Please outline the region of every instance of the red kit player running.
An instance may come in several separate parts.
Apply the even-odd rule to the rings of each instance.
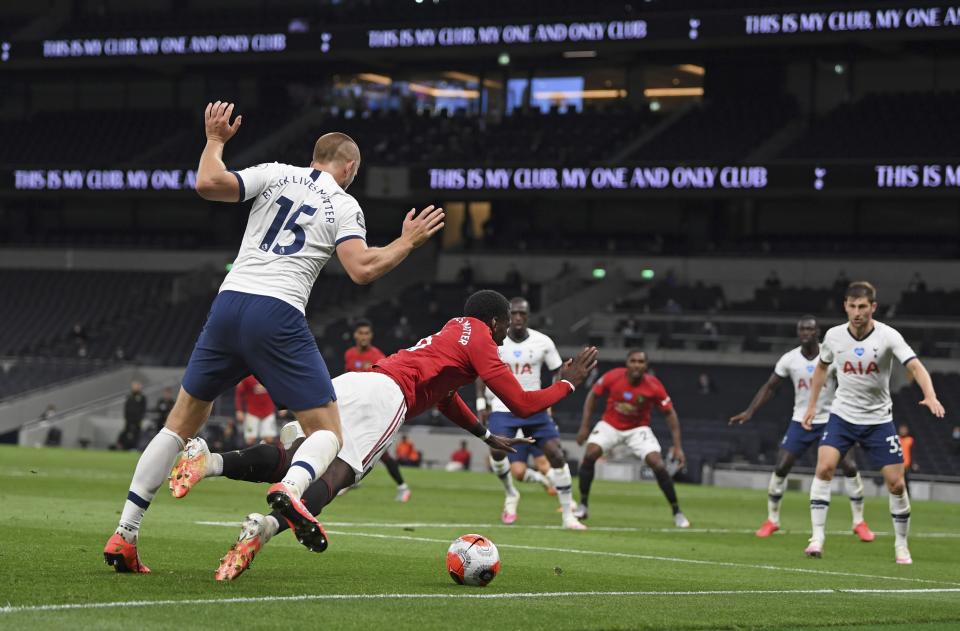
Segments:
[[[480,377],[516,416],[527,417],[553,405],[574,391],[596,364],[597,350],[589,347],[561,367],[558,381],[543,390],[525,391],[496,352],[505,337],[509,322],[509,301],[496,291],[483,290],[472,295],[465,304],[463,317],[451,319],[440,331],[377,363],[371,372],[347,373],[334,379],[342,420],[344,444],[336,459],[321,477],[300,498],[282,481],[272,486],[268,494],[273,511],[268,517],[254,512],[245,519],[239,539],[223,559],[216,575],[219,580],[230,580],[240,575],[250,564],[256,553],[273,535],[291,526],[301,544],[317,552],[327,549],[327,535],[314,516],[343,489],[352,485],[374,466],[405,420],[436,406],[446,417],[495,449],[513,452],[512,445],[529,439],[495,436],[483,427],[456,391]],[[251,481],[276,481],[285,469],[286,454],[281,446],[261,445],[239,452],[210,454],[204,443],[178,462],[171,475],[171,488],[180,498],[203,477],[220,475]],[[290,468],[300,466],[295,453]]]
[[[277,439],[276,412],[275,404],[264,386],[252,375],[248,375],[236,386],[235,395],[236,421],[242,424],[245,441],[249,447],[261,440],[270,444]]]

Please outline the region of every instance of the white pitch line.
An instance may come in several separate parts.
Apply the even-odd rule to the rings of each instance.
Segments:
[[[960,593],[960,588],[927,588],[923,589],[808,589],[786,590],[725,590],[703,591],[573,591],[551,592],[477,593],[454,594],[450,593],[436,593],[340,594],[329,594],[222,598],[216,599],[145,600],[90,603],[75,603],[36,605],[9,605],[0,607],[0,614],[135,607],[236,604],[311,601],[415,600],[449,599],[454,600],[475,600],[592,597],[600,596],[615,597],[631,597],[635,596],[658,597],[738,595],[820,594],[825,595],[851,594],[905,594]]]
[[[497,548],[510,548],[544,552],[553,552],[635,559],[667,562],[767,570],[787,572],[815,574],[925,583],[960,586],[960,583],[910,577],[875,575],[802,568],[693,559],[603,551],[498,543]],[[430,543],[448,544],[449,540],[403,535],[391,535],[330,530],[328,528],[327,533],[342,536],[349,536]],[[197,521],[197,525],[226,526],[235,527],[241,524],[237,522],[217,522]],[[326,526],[334,522],[325,522]]]
[[[440,523],[418,522],[331,522],[324,521],[323,526],[369,528],[443,528],[476,529],[506,528],[510,530],[565,530],[561,525],[540,525],[536,524],[526,525],[506,525],[498,523]],[[608,527],[590,525],[589,530],[594,532],[631,533],[641,532],[679,534],[755,534],[755,529],[691,528]],[[960,532],[922,532],[910,534],[910,538],[960,538]],[[201,525],[239,527],[242,523],[238,521],[196,521]],[[852,530],[834,530],[827,533],[836,536],[852,535]],[[801,531],[780,530],[773,536],[783,536],[787,534],[800,534]],[[877,536],[892,536],[894,533],[883,531],[873,531]]]
[[[729,567],[824,575],[864,578],[960,586],[960,583],[955,582],[909,577],[877,575],[802,568],[705,560],[627,553],[525,545],[519,544],[507,544],[497,543],[497,548],[509,548],[543,552],[552,552],[634,559],[680,563]],[[398,535],[387,535],[328,530],[328,534],[335,534],[339,536],[350,536],[447,544],[448,540]]]

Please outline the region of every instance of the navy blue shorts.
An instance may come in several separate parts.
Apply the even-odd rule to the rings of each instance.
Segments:
[[[871,425],[860,425],[847,422],[835,414],[830,414],[829,418],[822,435],[820,445],[832,446],[838,450],[842,457],[854,444],[859,443],[875,468],[879,469],[887,465],[903,463],[903,454],[901,444],[893,422]]]
[[[527,463],[531,456],[535,458],[544,455],[542,450],[538,448],[535,444],[518,444],[513,447],[516,449],[516,453],[507,453],[508,462],[520,462]]]
[[[253,373],[270,394],[274,402],[294,411],[305,410],[323,405],[336,398],[331,378],[303,314],[291,305],[277,298],[224,290],[215,299],[189,361],[182,383],[184,390],[201,401],[212,401],[247,375]]]
[[[502,436],[511,437],[515,436],[518,429],[522,430],[524,436],[534,438],[537,446],[541,446],[546,441],[555,438],[559,438],[560,434],[556,424],[548,412],[544,411],[524,419],[507,412],[494,412],[489,416],[488,427],[491,432]],[[518,444],[518,454],[508,454],[509,462],[520,461],[526,461],[526,455],[520,457]]]
[[[781,443],[783,449],[799,458],[813,445],[820,441],[825,424],[814,425],[810,431],[805,430],[800,422],[791,421]]]

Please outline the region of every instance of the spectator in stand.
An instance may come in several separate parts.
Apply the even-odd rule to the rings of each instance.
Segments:
[[[698,378],[698,383],[699,393],[702,395],[708,395],[713,394],[716,390],[711,377],[705,372],[701,372]]]
[[[72,332],[73,338],[77,346],[85,346],[88,340],[88,336],[85,328],[81,322],[77,322],[73,325]]]
[[[522,282],[522,277],[515,263],[511,263],[505,277],[505,284],[512,288],[518,289]]]
[[[474,278],[474,271],[472,265],[467,258],[457,275],[457,280],[461,285],[466,286],[472,285]]]
[[[682,313],[682,308],[680,304],[675,300],[673,298],[669,298],[665,304],[664,311],[669,314],[674,314],[674,315]]]
[[[764,288],[771,290],[777,290],[781,288],[781,281],[776,271],[777,270],[771,270],[768,276],[764,282]]]
[[[247,446],[251,446],[260,441],[272,445],[276,440],[278,434],[276,420],[276,409],[273,401],[266,389],[253,375],[248,375],[237,386],[235,392],[236,422],[242,424],[244,437]]]
[[[845,272],[845,270],[839,270],[838,275],[833,284],[833,292],[841,294],[845,292],[850,283],[850,281]]]
[[[960,426],[954,426],[952,433],[952,437],[954,448],[955,453],[960,454]]]
[[[920,275],[919,272],[915,272],[909,283],[907,287],[907,291],[910,292],[922,293],[927,291],[927,286],[925,282]]]
[[[472,455],[467,446],[467,441],[461,441],[460,448],[455,451],[451,454],[450,461],[447,465],[446,470],[449,471],[462,471],[469,470]]]
[[[39,417],[39,419],[44,420],[48,420],[54,417],[57,413],[57,409],[55,405],[51,403],[46,407]]]
[[[147,399],[142,390],[142,384],[138,381],[132,381],[131,390],[125,401],[124,408],[124,427],[117,440],[115,448],[125,450],[134,449],[139,441],[141,430],[141,424],[146,415],[147,407]]]
[[[419,467],[421,463],[421,454],[416,449],[412,441],[410,440],[408,435],[404,434],[397,445],[396,450],[397,455],[396,459],[401,466]]]
[[[163,395],[157,403],[155,410],[155,420],[158,427],[162,427],[165,423],[168,416],[173,407],[175,400],[173,389],[170,387],[165,387],[163,391]]]
[[[912,449],[916,440],[910,435],[908,426],[905,424],[898,425],[898,433],[900,445],[903,453],[904,481],[909,494],[909,481],[911,473],[917,471],[919,467],[912,457]]]

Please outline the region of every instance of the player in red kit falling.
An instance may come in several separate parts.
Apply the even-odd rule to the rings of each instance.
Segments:
[[[277,439],[276,412],[275,404],[264,386],[252,375],[248,375],[236,386],[235,395],[236,419],[243,427],[244,437],[247,445],[251,446],[262,440],[267,443],[272,443]]]
[[[673,510],[675,526],[688,529],[690,523],[680,510],[672,478],[662,458],[660,445],[650,426],[651,409],[655,407],[665,415],[672,437],[671,455],[681,469],[685,463],[685,456],[682,450],[679,419],[664,385],[655,377],[647,373],[647,358],[643,351],[634,350],[629,352],[625,366],[608,371],[595,384],[584,403],[581,428],[577,436],[578,445],[587,444],[579,475],[581,496],[580,504],[575,514],[580,520],[588,517],[588,500],[596,460],[619,444],[624,444],[652,469],[661,489]],[[590,432],[590,424],[598,396],[607,396],[606,408],[601,419]]]
[[[362,319],[356,322],[353,335],[355,345],[346,350],[344,356],[344,372],[364,372],[371,371],[376,363],[385,358],[384,353],[378,348],[372,345],[373,335],[373,326],[368,320]],[[388,448],[381,457],[381,461],[397,485],[396,501],[405,503],[409,501],[411,492],[403,477],[397,462],[391,455]]]
[[[558,380],[546,389],[525,392],[496,351],[505,338],[509,322],[509,301],[496,291],[482,290],[472,295],[465,304],[463,317],[451,319],[440,331],[377,363],[371,372],[347,373],[334,379],[340,410],[344,442],[338,456],[317,482],[309,487],[301,499],[281,481],[270,488],[267,501],[275,510],[268,516],[252,512],[243,523],[240,537],[223,559],[216,574],[218,580],[232,580],[245,571],[260,548],[276,533],[291,527],[302,544],[314,551],[324,551],[328,544],[326,533],[315,517],[343,489],[352,485],[373,467],[407,418],[418,415],[434,406],[450,420],[497,450],[513,451],[512,444],[531,442],[527,439],[497,436],[485,429],[457,393],[457,389],[480,378],[517,416],[527,417],[553,405],[574,391],[596,364],[597,348],[587,348],[560,368]],[[250,481],[277,481],[283,474],[287,457],[282,446],[260,445],[238,452],[210,454],[201,440],[190,458],[181,458],[171,475],[171,490],[179,498],[204,477],[220,475]],[[294,453],[291,468],[300,466]]]

